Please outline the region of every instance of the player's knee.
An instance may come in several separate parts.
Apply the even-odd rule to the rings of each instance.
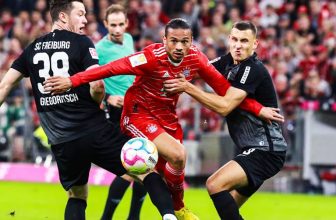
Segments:
[[[170,161],[172,164],[181,168],[184,168],[186,160],[186,152],[184,148],[178,148],[180,149],[176,149],[171,156],[171,161]]]
[[[76,198],[80,199],[87,200],[88,194],[88,187],[86,183],[85,185],[79,186],[75,186],[71,187],[71,188],[68,192],[69,199],[70,198]]]
[[[207,190],[209,193],[210,194],[216,193],[221,191],[223,190],[227,190],[226,187],[221,184],[219,184],[217,180],[213,177],[212,176],[208,178],[206,182],[206,186]]]
[[[212,180],[211,177],[209,177],[206,182],[206,186],[207,190],[209,193],[210,194],[216,193],[215,192],[215,187],[216,189],[215,181]]]

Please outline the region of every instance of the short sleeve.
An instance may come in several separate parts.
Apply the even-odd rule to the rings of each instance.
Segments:
[[[250,95],[255,95],[255,93],[256,89],[263,79],[263,74],[259,74],[257,66],[252,63],[248,63],[240,65],[236,76],[232,81],[230,80],[232,86],[245,91]],[[230,76],[227,77],[230,78]]]
[[[11,68],[12,68],[20,72],[25,77],[29,77],[28,63],[27,56],[27,52],[28,48],[24,50],[19,57],[15,60],[11,66]]]
[[[86,69],[91,66],[94,65],[98,64],[98,54],[92,41],[87,37],[83,35],[81,35],[80,38],[80,50],[81,64],[82,64],[84,69]]]

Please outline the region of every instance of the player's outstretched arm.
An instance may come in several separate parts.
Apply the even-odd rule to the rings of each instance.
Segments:
[[[11,89],[23,78],[23,75],[18,71],[12,68],[10,68],[3,78],[0,83],[0,106],[1,106]]]
[[[143,74],[142,67],[147,65],[141,65],[134,67],[130,60],[132,60],[132,56],[128,56],[130,57],[125,57],[114,61],[99,67],[92,68],[82,72],[77,73],[73,75],[68,78],[56,77],[51,77],[47,79],[44,83],[44,87],[45,91],[51,92],[53,94],[57,94],[62,93],[66,91],[72,87],[75,88],[79,86],[84,84],[116,75],[139,75]],[[133,55],[134,58],[138,55]]]
[[[184,77],[180,76],[179,78],[168,80],[164,82],[165,91],[172,93],[185,92],[190,95],[202,104],[208,108],[224,116],[228,115],[228,114],[242,102],[247,95],[245,91],[233,87],[229,87],[224,96],[222,96],[212,93],[208,93],[188,82]]]
[[[231,111],[237,107],[241,107],[241,103],[245,103],[242,109],[247,108],[255,108],[249,111],[251,112],[255,112],[254,114],[269,123],[272,121],[283,122],[285,118],[279,114],[279,109],[267,107],[262,106],[261,104],[257,105],[253,104],[257,101],[250,99],[246,100],[247,93],[243,90],[232,87],[229,87],[224,96],[222,96],[212,93],[208,93],[195,86],[189,82],[182,76],[178,78],[174,79],[165,81],[164,85],[165,91],[172,93],[185,92],[190,95],[208,108],[224,116],[228,115]]]
[[[102,102],[105,96],[105,88],[103,80],[98,80],[89,83],[90,85],[90,94],[93,100],[99,104]],[[99,67],[99,65],[93,65],[89,67],[85,70],[96,68],[94,67]]]

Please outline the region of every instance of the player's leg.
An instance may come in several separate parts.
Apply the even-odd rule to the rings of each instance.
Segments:
[[[189,210],[185,208],[183,200],[184,192],[183,186],[184,180],[184,171],[186,160],[186,151],[180,141],[182,138],[182,129],[177,124],[175,128],[178,128],[169,134],[162,127],[157,121],[156,119],[151,119],[151,115],[147,115],[146,120],[138,120],[133,117],[129,118],[123,120],[122,128],[130,135],[134,136],[138,136],[147,138],[153,142],[157,146],[160,157],[167,161],[164,165],[162,170],[159,171],[163,173],[174,202],[174,210],[180,211],[175,213],[179,216],[179,213],[185,217],[178,219],[184,219],[197,220],[198,218]]]
[[[140,183],[136,181],[133,182],[133,187],[131,205],[129,215],[127,219],[128,220],[139,220],[140,218],[140,211],[147,193],[147,192],[144,186]]]
[[[231,161],[222,167],[209,178],[207,182],[207,188],[218,212],[221,218],[236,219],[243,219],[239,216],[239,207],[245,203],[250,196],[256,192],[266,179],[270,178],[280,171],[284,163],[285,156],[285,152],[271,152],[253,149],[249,149],[236,157]]]
[[[245,194],[241,192],[241,190],[238,192],[237,190],[234,190],[230,191],[231,196],[233,197],[236,203],[239,208],[248,200],[253,193],[249,194]],[[257,190],[256,188],[255,192]]]
[[[157,208],[159,211],[164,220],[177,220],[174,213],[173,204],[169,190],[166,184],[158,173],[151,171],[150,173],[136,176],[135,178],[142,182],[147,191],[152,202]]]
[[[86,183],[85,185],[79,186],[72,186],[68,192],[68,199],[65,211],[64,219],[67,220],[84,220],[85,218],[85,211],[87,204],[88,191],[88,187]]]
[[[244,186],[248,184],[248,179],[245,172],[239,164],[235,161],[230,161],[218,170],[212,175],[207,179],[206,186],[208,191],[218,213],[221,219],[239,220],[242,219],[239,213],[239,207],[230,193],[231,190]]]
[[[114,215],[115,210],[120,202],[131,182],[120,177],[116,177],[109,187],[109,191],[107,199],[105,205],[104,211],[101,220],[108,220],[112,219],[113,213]],[[139,219],[140,213],[141,208],[146,194],[146,191],[142,184],[134,182],[133,187],[131,203],[129,215],[128,220],[136,219],[134,220]],[[115,107],[110,105],[107,106],[109,114],[108,121],[115,125],[114,130],[118,130],[121,134],[120,126],[119,125],[122,112],[122,108]]]
[[[121,149],[125,142],[130,139],[128,136],[121,134],[116,134],[112,132],[113,131],[110,127],[102,131],[97,134],[97,140],[94,145],[93,162],[99,166],[115,174],[124,178],[127,178],[126,171],[121,162],[120,155]],[[163,217],[168,220],[174,220],[168,216],[174,217],[174,213],[172,199],[167,186],[160,175],[153,172],[148,175],[142,175],[140,179],[142,180],[145,187],[148,192],[153,203],[157,208]]]
[[[107,199],[105,205],[103,214],[101,218],[101,220],[111,220],[114,213],[128,187],[131,183],[129,181],[117,176],[116,176],[109,188],[109,191]]]
[[[169,189],[171,191],[174,203],[174,210],[181,210],[184,206],[183,197],[184,191],[183,187],[184,179],[184,171],[186,160],[186,152],[182,144],[177,140],[167,133],[165,132],[157,136],[152,142],[157,146],[160,156],[164,158],[167,162],[165,165],[163,172]]]
[[[72,141],[56,145],[52,145],[51,148],[58,166],[60,181],[63,187],[68,193],[68,201],[65,209],[64,220],[85,220],[85,210],[87,205],[86,201],[88,196],[87,184],[91,163],[89,157],[89,146],[92,141],[92,137],[83,137]]]
[[[167,161],[163,169],[164,176],[167,184],[172,196],[174,203],[174,207],[175,213],[178,219],[191,220],[198,220],[199,218],[190,210],[186,208],[183,200],[184,198],[184,171],[186,160],[186,153],[185,149],[179,140],[183,139],[182,138],[182,130],[178,128],[177,132],[173,133],[172,136],[165,132],[162,133],[153,140],[156,145],[161,156]],[[176,161],[176,158],[180,158],[180,159]],[[184,150],[180,152],[182,148]]]

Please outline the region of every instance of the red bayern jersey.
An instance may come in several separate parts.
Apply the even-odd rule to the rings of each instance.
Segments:
[[[188,53],[184,58],[181,63],[177,64],[171,62],[168,57],[167,53],[163,44],[152,44],[142,51],[110,63],[100,67],[76,74],[70,77],[73,87],[96,80],[116,75],[137,75],[136,79],[134,83],[128,90],[125,96],[124,113],[128,114],[133,112],[135,107],[138,109],[148,111],[153,116],[159,119],[164,124],[170,124],[177,121],[175,109],[179,94],[168,94],[164,91],[163,84],[164,80],[176,78],[181,72],[189,82],[198,75],[213,88],[216,93],[220,95],[224,95],[230,86],[229,82],[210,64],[206,56],[194,46],[191,47]],[[244,100],[241,107],[257,115],[261,108],[260,104],[253,100]]]

